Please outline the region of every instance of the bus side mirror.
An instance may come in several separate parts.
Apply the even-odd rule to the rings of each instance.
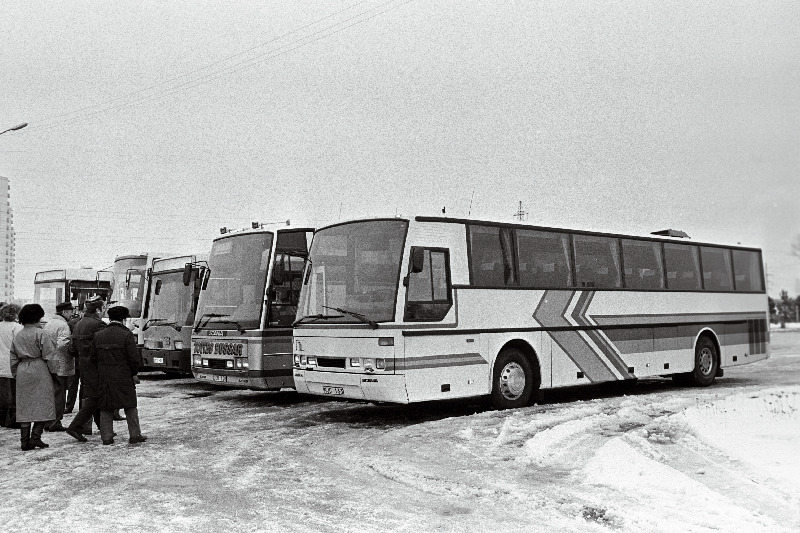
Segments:
[[[163,280],[159,279],[156,282],[154,292],[155,290],[155,295],[159,295],[162,286]]]
[[[126,275],[125,281],[126,287],[126,289],[129,289],[130,287],[131,276],[131,272],[127,270]]]
[[[210,269],[206,269],[203,275],[203,280],[201,289],[205,291],[207,287],[209,282],[211,273]]]
[[[184,268],[182,281],[183,281],[184,286],[189,286],[191,279],[192,270],[192,266],[191,263],[186,263]]]
[[[422,248],[416,247],[412,249],[410,261],[410,273],[419,273],[423,271],[424,263],[424,249]]]

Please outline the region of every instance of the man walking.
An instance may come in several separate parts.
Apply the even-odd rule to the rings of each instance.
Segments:
[[[127,421],[130,444],[142,443],[147,439],[140,431],[135,383],[138,379],[139,358],[137,354],[136,338],[123,323],[123,319],[130,317],[128,308],[124,306],[115,306],[108,309],[109,326],[94,334],[92,358],[96,360],[98,376],[98,395],[97,400],[100,410],[100,431],[103,445],[114,444],[113,422],[115,409],[124,409]]]
[[[86,300],[84,315],[74,328],[73,335],[73,342],[79,358],[79,367],[81,376],[80,397],[81,404],[80,409],[66,430],[67,434],[82,442],[88,440],[82,435],[91,433],[91,421],[93,417],[98,427],[100,427],[100,414],[97,406],[98,386],[98,376],[96,363],[92,360],[93,338],[96,333],[107,326],[100,318],[104,307],[104,302],[101,297],[97,296]]]
[[[67,321],[72,315],[74,307],[69,300],[56,305],[56,315],[45,325],[44,330],[52,339],[57,348],[55,361],[56,371],[54,375],[54,387],[56,418],[54,422],[45,428],[48,431],[63,431],[67,430],[62,424],[66,401],[66,392],[70,378],[75,372],[75,359],[72,347],[71,331]]]
[[[77,352],[73,342],[72,349],[76,362],[75,369],[75,373],[69,378],[66,399],[65,413],[72,413],[77,399],[80,379],[80,373]],[[73,315],[68,320],[70,331],[72,333],[79,320],[82,318],[81,315],[73,310]]]

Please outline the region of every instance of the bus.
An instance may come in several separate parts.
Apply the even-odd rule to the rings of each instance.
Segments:
[[[130,313],[130,318],[126,319],[124,323],[137,337],[137,350],[141,357],[141,351],[144,343],[143,320],[147,313],[149,305],[150,287],[150,277],[153,261],[166,254],[141,253],[117,256],[112,267],[114,283],[109,306],[120,305],[127,307]]]
[[[99,295],[106,300],[111,291],[113,279],[113,272],[105,270],[96,270],[91,268],[83,267],[84,268],[48,270],[36,273],[34,281],[34,302],[42,306],[46,314],[44,321],[49,317],[56,314],[56,305],[69,300],[78,312],[83,310],[86,299]]]
[[[769,358],[768,307],[760,249],[694,242],[680,232],[667,230],[643,237],[495,222],[418,216],[414,218],[355,220],[317,229],[305,273],[294,332],[293,355],[294,380],[298,392],[332,397],[396,403],[487,396],[495,408],[517,408],[535,401],[542,389],[670,375],[678,381],[706,387],[727,368]]]
[[[151,292],[148,309],[142,329],[144,339],[142,353],[142,365],[147,368],[177,374],[191,374],[191,331],[195,316],[202,279],[207,267],[208,254],[194,254],[153,260],[151,278]]]
[[[192,373],[197,380],[231,388],[274,390],[294,387],[292,376],[292,323],[295,319],[302,275],[308,255],[308,246],[314,228],[285,228],[269,231],[253,222],[253,228],[234,232],[223,231],[223,235],[213,241],[207,270],[203,279],[192,336]]]

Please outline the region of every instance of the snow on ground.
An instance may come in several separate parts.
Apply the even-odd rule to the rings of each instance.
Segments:
[[[800,460],[800,331],[787,331],[772,336],[773,357],[767,361],[732,369],[714,386],[700,389],[675,386],[670,380],[646,380],[629,389],[612,385],[547,392],[544,404],[502,412],[487,410],[481,402],[438,403],[403,406],[324,401],[290,392],[273,393],[221,390],[186,379],[170,379],[159,374],[144,376],[138,390],[143,429],[151,438],[143,445],[128,446],[125,423],[116,423],[117,444],[102,447],[96,434],[84,445],[63,434],[44,435],[51,448],[21,453],[16,430],[0,429],[0,520],[4,530],[59,531],[449,531],[779,531],[800,531]]]

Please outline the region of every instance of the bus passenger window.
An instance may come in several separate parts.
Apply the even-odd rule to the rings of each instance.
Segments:
[[[617,288],[621,287],[618,240],[615,238],[585,235],[573,235],[575,253],[576,277],[578,287],[607,288]]]
[[[708,247],[700,247],[703,272],[704,286],[705,290],[732,291],[733,287],[731,262],[730,251],[724,248]]]
[[[664,289],[663,265],[660,242],[640,240],[622,239],[623,262],[625,266],[625,274],[624,279],[626,288],[637,289]]]
[[[664,252],[666,267],[667,288],[674,290],[697,290],[701,289],[699,254],[696,246],[670,243],[664,243]]]
[[[405,321],[442,321],[452,305],[451,291],[449,271],[449,258],[447,250],[435,249],[424,249],[424,264],[421,272],[409,272],[406,297]]]
[[[754,251],[738,250],[733,250],[733,267],[736,278],[735,287],[736,291],[763,291],[763,278],[760,267],[761,261],[760,254]]]

